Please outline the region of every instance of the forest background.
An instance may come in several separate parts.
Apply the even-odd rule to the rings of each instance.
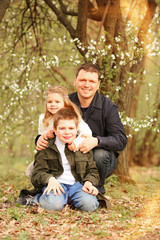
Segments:
[[[160,139],[159,135],[160,127],[160,22],[160,0],[51,0],[0,0],[0,149],[1,153],[0,160],[0,239],[37,239],[64,239],[75,240],[80,239],[107,240],[160,240],[160,235],[160,196],[159,192],[160,176]],[[21,188],[32,188],[30,181],[25,175],[26,166],[33,160],[35,152],[35,145],[34,140],[38,132],[38,117],[44,110],[44,92],[50,84],[66,86],[70,93],[74,91],[73,81],[77,67],[85,61],[91,61],[100,65],[101,71],[101,87],[100,91],[111,99],[118,105],[120,114],[128,139],[127,148],[119,155],[119,165],[116,174],[106,180],[106,196],[111,204],[109,208],[99,208],[96,212],[86,213],[72,209],[67,206],[61,211],[55,213],[42,209],[38,206],[22,206],[16,202]],[[120,180],[126,180],[123,184]]]
[[[98,64],[101,69],[101,92],[118,104],[121,118],[129,141],[125,151],[120,154],[117,174],[129,180],[129,166],[137,165],[144,166],[158,166],[160,162],[160,140],[159,133],[160,127],[159,123],[160,115],[160,45],[160,0],[134,0],[130,1],[110,0],[77,1],[47,0],[42,1],[36,0],[0,0],[0,6],[0,99],[1,103],[0,114],[0,141],[1,157],[24,157],[28,159],[26,165],[33,160],[35,149],[34,139],[37,135],[38,117],[44,110],[44,92],[49,84],[66,86],[70,92],[74,92],[73,80],[77,66],[86,61],[91,61]]]

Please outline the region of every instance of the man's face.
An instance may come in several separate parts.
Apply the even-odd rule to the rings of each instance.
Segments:
[[[74,79],[74,87],[75,85],[79,96],[79,97],[87,99],[91,99],[92,100],[96,92],[99,88],[100,82],[98,78],[98,74],[94,72],[87,72],[82,69],[79,73],[77,77],[77,78]]]
[[[72,143],[75,138],[76,138],[77,132],[77,128],[74,120],[59,120],[58,123],[56,130],[54,127],[54,131],[56,135],[62,142],[67,143]]]

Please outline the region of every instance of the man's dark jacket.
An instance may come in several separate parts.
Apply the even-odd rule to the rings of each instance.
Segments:
[[[114,151],[116,156],[118,155],[116,151],[122,151],[125,147],[127,143],[127,137],[126,137],[124,129],[119,116],[118,109],[117,105],[113,103],[113,102],[103,95],[96,92],[96,93],[89,107],[85,110],[81,108],[77,93],[78,92],[75,92],[71,94],[70,93],[69,97],[71,101],[77,105],[81,109],[82,115],[83,120],[88,124],[92,131],[93,137],[97,137],[98,139],[98,148],[101,148]]]

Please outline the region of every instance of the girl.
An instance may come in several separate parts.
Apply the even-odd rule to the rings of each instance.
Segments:
[[[40,115],[39,120],[38,130],[38,134],[44,139],[53,138],[54,134],[53,133],[53,126],[54,116],[57,111],[64,107],[68,107],[72,109],[77,113],[79,120],[78,132],[78,136],[74,141],[73,143],[69,145],[69,150],[74,151],[78,150],[78,145],[82,142],[83,138],[81,135],[91,135],[92,137],[92,132],[87,123],[84,122],[81,117],[78,107],[68,99],[68,92],[66,88],[62,86],[51,86],[47,89],[46,94],[45,109],[45,113]],[[33,161],[28,167],[26,171],[26,176],[31,177],[33,169]]]

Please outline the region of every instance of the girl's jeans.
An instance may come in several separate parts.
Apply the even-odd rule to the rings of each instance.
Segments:
[[[60,210],[64,208],[66,204],[69,204],[81,210],[86,211],[92,212],[96,210],[98,208],[99,204],[99,203],[96,196],[87,193],[82,190],[83,185],[81,183],[77,182],[75,184],[71,185],[65,184],[61,184],[65,192],[66,193],[62,193],[62,191],[60,197],[58,194],[55,196],[52,191],[48,194],[50,195],[46,195],[46,192],[44,195],[40,194],[38,194],[34,197],[33,202],[37,203],[36,204],[40,203],[40,206],[48,210],[56,210],[56,211]],[[43,193],[44,191],[46,187],[44,187],[43,189]]]

